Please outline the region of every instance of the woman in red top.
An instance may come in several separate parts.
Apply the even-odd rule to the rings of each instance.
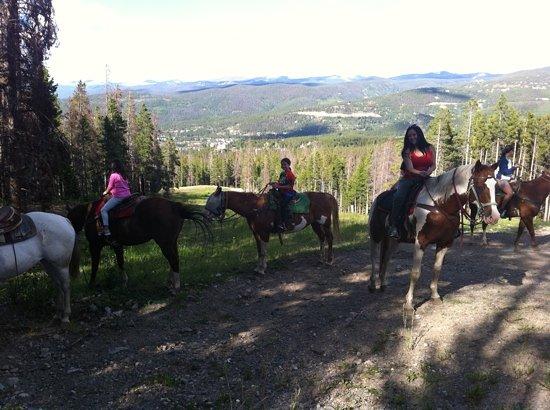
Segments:
[[[291,161],[287,158],[283,158],[281,161],[281,165],[282,171],[277,182],[270,182],[269,184],[273,186],[279,195],[280,209],[280,215],[281,221],[278,221],[278,227],[281,232],[292,225],[292,224],[289,206],[290,202],[296,193],[294,190],[294,185],[296,178],[291,168]]]
[[[399,232],[398,227],[401,226],[404,215],[403,209],[409,193],[412,188],[417,184],[421,183],[423,179],[429,177],[435,169],[435,157],[432,146],[427,142],[421,129],[418,125],[414,124],[407,128],[404,139],[404,145],[401,153],[403,160],[403,175],[397,185],[397,190],[394,195],[392,208],[389,219],[388,235],[397,239],[399,238]]]

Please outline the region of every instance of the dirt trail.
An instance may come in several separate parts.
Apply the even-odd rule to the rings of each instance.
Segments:
[[[64,330],[48,325],[28,324],[13,317],[7,307],[0,307],[0,405],[19,405],[36,408],[69,407],[201,407],[232,408],[345,407],[382,408],[393,407],[518,407],[542,408],[550,402],[549,272],[550,250],[550,230],[538,231],[540,247],[536,253],[524,248],[520,255],[511,252],[512,235],[492,234],[490,248],[478,247],[480,237],[466,238],[463,249],[456,246],[447,254],[440,284],[443,303],[422,302],[428,295],[434,251],[428,250],[415,300],[419,306],[412,331],[402,329],[402,306],[411,260],[411,246],[404,246],[395,254],[387,292],[370,294],[367,288],[369,275],[367,250],[339,252],[334,267],[321,266],[311,257],[288,261],[287,267],[261,277],[244,274],[172,303],[151,305],[106,315],[88,311],[89,301],[77,301],[72,327]]]

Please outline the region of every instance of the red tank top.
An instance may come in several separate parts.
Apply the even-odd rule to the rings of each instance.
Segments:
[[[426,171],[434,164],[433,151],[430,149],[423,153],[415,150],[411,152],[409,156],[413,166],[413,168],[419,171]],[[418,177],[418,175],[410,173],[409,171],[405,170],[404,175],[405,178]]]

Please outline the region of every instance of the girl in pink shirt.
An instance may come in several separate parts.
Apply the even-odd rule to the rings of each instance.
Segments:
[[[104,235],[108,238],[111,234],[109,227],[109,217],[108,212],[123,201],[123,200],[131,195],[129,185],[122,165],[119,160],[113,160],[111,167],[112,172],[109,178],[107,189],[103,193],[103,195],[111,194],[111,198],[107,201],[101,210],[101,214],[104,228]]]

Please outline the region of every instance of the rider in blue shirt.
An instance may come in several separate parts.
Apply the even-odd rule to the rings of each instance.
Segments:
[[[510,159],[513,155],[513,145],[508,145],[501,150],[501,155],[499,161],[498,171],[496,177],[498,186],[501,188],[505,195],[502,201],[500,208],[501,213],[501,217],[506,217],[506,209],[509,202],[513,195],[513,191],[509,181],[513,178],[513,174],[517,167],[513,166]]]

